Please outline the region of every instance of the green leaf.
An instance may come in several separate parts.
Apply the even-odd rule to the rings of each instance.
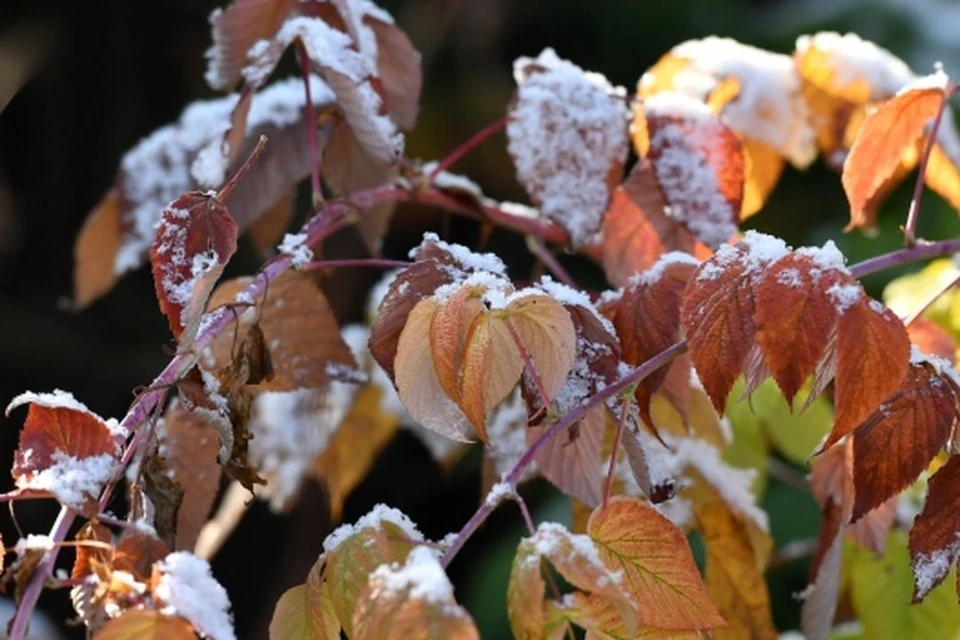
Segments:
[[[954,571],[919,604],[911,605],[914,587],[906,534],[900,531],[890,533],[885,556],[878,559],[870,552],[849,544],[849,577],[853,607],[863,623],[863,637],[879,640],[913,638],[954,638],[960,631],[960,607],[956,599]]]

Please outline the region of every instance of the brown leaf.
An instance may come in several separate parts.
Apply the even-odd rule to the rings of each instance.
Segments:
[[[615,190],[604,218],[602,263],[610,284],[619,287],[625,286],[632,275],[652,267],[662,255],[674,251],[693,253],[696,241],[687,229],[665,213],[666,202],[650,163],[640,160],[622,184]]]
[[[123,612],[116,618],[109,621],[93,635],[94,640],[195,640],[196,634],[192,626],[185,620],[179,617],[172,617],[150,609],[130,609]]]
[[[422,86],[421,57],[405,33],[394,25],[369,14],[363,18],[373,31],[376,37],[378,53],[377,57],[378,73],[391,118],[401,128],[407,130],[413,129],[416,123]]]
[[[183,490],[183,498],[178,512],[174,550],[193,550],[201,529],[208,519],[220,484],[221,472],[217,462],[219,443],[216,432],[201,414],[188,411],[180,405],[172,405],[164,415],[163,428],[159,431],[160,451],[165,459],[173,478]]]
[[[715,249],[736,234],[742,202],[745,176],[743,148],[738,137],[699,101],[671,93],[665,93],[645,99],[643,106],[651,145],[647,155],[668,205],[668,215],[685,225],[694,237]]]
[[[898,317],[885,306],[864,296],[861,291],[853,304],[844,310],[838,322],[838,344],[836,366],[835,403],[836,409],[834,426],[822,448],[828,447],[850,432],[877,410],[878,405],[900,387],[909,366],[910,345],[906,330]]]
[[[74,308],[82,308],[112,289],[119,277],[114,268],[114,258],[121,244],[121,216],[125,207],[120,190],[114,186],[104,196],[87,218],[80,231],[74,249]]]
[[[113,537],[111,531],[105,526],[91,519],[77,533],[74,538],[77,543],[75,561],[71,571],[71,579],[80,580],[94,573],[101,580],[106,579],[106,572],[111,564],[112,556],[111,550],[98,546],[82,544],[88,541],[112,545]]]
[[[824,509],[817,552],[811,566],[810,586],[806,589],[804,601],[801,611],[801,629],[809,640],[827,640],[833,627],[840,590],[842,562],[841,506],[830,499]]]
[[[922,512],[916,518],[908,539],[915,581],[913,602],[919,602],[944,579],[960,555],[960,545],[957,541],[957,533],[960,529],[960,493],[957,488],[960,478],[960,457],[953,456],[930,478],[928,492]]]
[[[767,265],[787,254],[786,246],[777,239],[750,231],[738,245],[722,247],[713,258],[703,263],[689,280],[684,296],[681,318],[688,342],[691,359],[702,383],[718,412],[722,415],[728,395],[737,377],[745,370],[748,358],[755,345],[756,326],[754,317],[756,308],[755,293],[756,284]]]
[[[625,100],[600,74],[586,74],[582,69],[560,58],[550,49],[545,49],[537,59],[521,58],[515,62],[515,75],[519,86],[508,110],[508,150],[516,167],[518,179],[545,216],[566,229],[575,247],[588,243],[600,228],[612,191],[620,180],[628,150]]]
[[[830,292],[837,286],[859,287],[856,281],[842,270],[842,258],[837,267],[819,264],[818,255],[796,252],[783,257],[767,269],[756,291],[756,304],[757,344],[762,348],[765,363],[790,405],[804,382],[815,370],[823,355],[836,324],[839,313],[836,302]]]
[[[164,543],[166,547],[172,548],[175,544],[177,533],[177,524],[179,511],[183,500],[184,490],[172,476],[163,457],[158,453],[152,453],[142,464],[143,494],[154,508],[153,515],[153,524],[158,536]]]
[[[460,382],[461,360],[468,332],[475,320],[485,309],[479,297],[484,293],[484,289],[464,286],[449,298],[439,303],[430,324],[429,344],[438,379],[446,394],[455,401],[460,401]]]
[[[225,9],[215,11],[210,19],[212,29],[213,47],[207,52],[208,66],[206,77],[208,84],[215,89],[231,90],[241,77],[241,71],[248,63],[247,53],[256,42],[272,38],[287,16],[296,5],[296,0],[236,0]]]
[[[576,498],[592,508],[601,502],[604,471],[602,453],[602,444],[607,408],[599,404],[586,413],[584,418],[541,447],[534,459],[538,471],[548,480],[566,494]],[[528,446],[538,439],[549,427],[548,422],[526,428],[526,441]]]
[[[907,325],[907,330],[911,343],[919,349],[922,353],[942,358],[955,366],[958,347],[956,340],[942,328],[931,320],[923,316],[919,316]]]
[[[195,336],[208,298],[227,263],[236,251],[238,227],[226,208],[216,197],[199,192],[190,192],[177,199],[165,209],[150,251],[150,259],[156,293],[162,312],[166,315],[172,332],[183,348],[189,347]]]
[[[273,250],[288,228],[294,213],[295,195],[294,191],[289,191],[280,196],[260,217],[251,223],[248,229],[250,238],[255,248],[260,255],[267,256]]]
[[[851,221],[847,228],[873,227],[875,221],[866,215],[867,204],[893,175],[901,163],[904,154],[914,146],[923,134],[925,127],[943,107],[945,102],[945,88],[928,83],[917,88],[903,90],[867,116],[859,131],[843,167],[842,182],[851,207]]]
[[[238,335],[246,335],[249,331],[263,329],[263,342],[268,350],[274,373],[273,378],[260,381],[258,376],[245,380],[244,384],[258,384],[258,390],[289,391],[301,388],[325,388],[332,379],[353,380],[357,378],[358,366],[349,348],[343,341],[336,319],[325,297],[308,275],[288,269],[275,279],[266,291],[266,298],[258,297],[256,309],[234,309],[239,318]],[[214,339],[205,355],[204,365],[210,368],[222,368],[231,362],[237,345],[233,331],[225,331]],[[210,308],[230,303],[253,279],[246,277],[223,282],[210,299]]]
[[[913,365],[898,389],[880,404],[875,413],[853,431],[853,473],[855,492],[853,519],[858,518],[895,495],[915,480],[947,442],[958,416],[956,396],[950,383],[926,365]]]
[[[170,551],[163,542],[150,532],[140,530],[136,528],[128,528],[121,535],[117,543],[113,559],[113,569],[117,571],[124,571],[134,576],[138,581],[147,582],[151,577],[154,564],[164,559]]]

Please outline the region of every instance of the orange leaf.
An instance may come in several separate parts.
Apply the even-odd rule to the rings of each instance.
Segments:
[[[942,328],[931,320],[922,315],[913,319],[907,327],[907,331],[911,342],[922,353],[942,358],[955,366],[958,347],[956,340]]]
[[[861,290],[849,289],[850,294],[840,292],[837,303],[845,306],[856,298],[843,312],[838,323],[838,348],[836,366],[835,402],[836,410],[834,426],[822,448],[828,447],[850,432],[877,410],[878,405],[900,387],[909,367],[910,345],[905,327],[898,317],[885,306],[864,296]]]
[[[121,191],[113,186],[91,212],[81,228],[74,247],[74,308],[82,308],[112,289],[119,277],[114,268],[114,259],[121,245],[121,217],[125,208]]]
[[[636,640],[697,640],[701,637],[697,632],[677,631],[644,627],[632,633],[626,626],[616,608],[608,601],[596,595],[573,592],[564,602],[563,614],[571,619],[576,624],[586,630],[585,640],[619,640],[625,638]]]
[[[743,148],[738,137],[699,101],[672,93],[665,93],[645,99],[644,106],[651,146],[647,155],[669,207],[667,214],[682,223],[699,240],[714,249],[728,240],[736,233],[742,202],[745,176]]]
[[[628,150],[625,96],[599,74],[585,72],[575,65],[558,57],[552,49],[546,49],[536,59],[520,58],[514,64],[514,73],[519,86],[508,111],[508,150],[516,167],[518,179],[545,215],[568,231],[575,247],[588,243],[600,228],[613,189],[620,180]]]
[[[226,312],[238,315],[238,327],[233,331],[227,330],[214,339],[205,355],[204,365],[209,369],[222,369],[233,361],[237,345],[235,335],[244,336],[258,321],[263,333],[263,344],[269,352],[274,371],[273,379],[258,381],[256,389],[264,391],[289,391],[305,388],[325,388],[333,379],[355,380],[359,374],[358,366],[349,348],[342,339],[337,320],[324,295],[308,275],[288,269],[280,274],[266,290],[266,297],[257,298],[255,309],[235,308]],[[223,282],[210,299],[210,307],[229,304],[253,279],[244,277]]]
[[[111,476],[117,463],[117,446],[111,426],[68,393],[56,391],[52,393],[24,393],[13,399],[7,408],[6,413],[23,404],[29,404],[28,413],[19,437],[19,445],[14,457],[12,474],[18,488],[50,491],[61,503],[79,510],[92,505],[103,485]]]
[[[843,167],[842,182],[851,207],[851,227],[863,226],[865,222],[865,210],[868,203],[898,168],[905,153],[920,139],[926,126],[945,105],[945,75],[939,87],[928,80],[938,80],[937,75],[919,80],[916,87],[903,89],[896,96],[880,105],[875,112],[869,114],[861,127]]]
[[[562,386],[573,365],[577,335],[571,316],[566,307],[552,297],[535,293],[526,294],[521,293],[510,300],[504,310],[505,314],[504,321],[510,324],[530,358],[549,397],[553,397]]]
[[[504,319],[487,313],[476,317],[468,332],[463,353],[462,372],[458,394],[459,404],[482,440],[486,441],[486,417],[489,411],[507,396],[519,380],[524,368],[524,361],[519,348],[511,335]]]
[[[512,633],[517,640],[542,640],[544,636],[544,612],[543,607],[545,598],[546,584],[541,571],[541,561],[532,542],[524,539],[518,546],[511,568],[507,588],[507,613]]]
[[[146,609],[131,609],[123,612],[120,616],[109,621],[95,633],[94,640],[195,640],[196,634],[192,626],[182,618],[164,615],[157,611]]]
[[[150,250],[150,259],[156,293],[162,312],[166,315],[172,332],[183,348],[192,343],[208,298],[227,263],[237,249],[238,226],[224,205],[214,196],[198,192],[189,192],[176,199],[164,211]]]
[[[790,405],[805,381],[815,370],[823,355],[836,324],[839,313],[834,299],[830,292],[834,287],[847,286],[859,288],[858,283],[844,271],[842,257],[831,245],[832,253],[806,253],[802,250],[783,257],[767,269],[756,292],[757,343],[763,352],[765,362]]]
[[[449,397],[455,401],[460,398],[459,379],[461,364],[461,357],[468,331],[477,317],[485,310],[479,298],[483,290],[470,287],[462,287],[449,298],[439,303],[430,325],[430,347],[439,382]]]
[[[652,267],[662,255],[674,250],[692,254],[696,241],[685,227],[665,213],[666,202],[650,163],[640,160],[635,166],[624,182],[614,192],[603,222],[602,264],[608,279],[613,286],[624,287],[632,275]]]
[[[755,345],[755,288],[764,268],[787,253],[786,245],[778,239],[748,230],[743,240],[733,247],[723,246],[713,258],[703,263],[689,280],[684,296],[681,319],[686,334],[692,361],[704,388],[710,397],[718,413],[723,413],[728,395],[736,379],[747,365],[747,359]]]
[[[960,543],[956,534],[960,529],[960,492],[956,491],[960,483],[960,457],[952,456],[929,480],[928,494],[922,511],[915,520],[909,539],[909,545],[915,579],[914,602],[919,602],[944,579],[960,555]]]
[[[912,365],[898,390],[885,400],[870,417],[853,431],[853,475],[855,491],[853,518],[856,519],[898,493],[914,481],[947,442],[958,416],[957,399],[951,384],[926,365]]]
[[[651,506],[637,499],[618,496],[611,499],[606,508],[594,511],[588,524],[588,534],[593,539],[604,562],[617,570],[623,571],[625,584],[639,607],[641,624],[659,628],[682,630],[712,629],[727,625],[707,595],[683,532]]]
[[[744,169],[745,177],[743,197],[740,219],[745,220],[759,211],[766,202],[778,182],[785,163],[782,155],[774,148],[765,142],[747,137],[743,137],[742,142],[744,157]]]

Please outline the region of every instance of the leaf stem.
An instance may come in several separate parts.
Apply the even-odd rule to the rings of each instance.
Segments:
[[[916,309],[907,317],[903,321],[904,325],[908,326],[920,317],[932,305],[941,297],[960,282],[960,273],[959,273],[944,285],[938,288]]]
[[[301,70],[304,85],[305,101],[304,110],[311,174],[312,211],[317,211],[324,203],[320,173],[320,162],[316,128],[317,124],[311,93],[310,82],[310,62],[303,42],[297,38],[296,45],[297,55]]]
[[[960,238],[930,242],[929,241],[917,240],[913,246],[880,255],[850,266],[849,271],[854,278],[859,279],[871,274],[904,264],[960,251]]]
[[[412,263],[407,261],[371,258],[358,259],[321,260],[310,262],[301,269],[305,271],[320,270],[328,268],[359,267],[382,268],[391,269],[409,267]]]
[[[538,260],[550,270],[551,274],[564,284],[575,289],[578,288],[577,284],[559,262],[551,251],[547,248],[542,240],[536,236],[528,235],[526,241],[529,250]]]
[[[431,182],[442,172],[448,169],[465,155],[489,138],[504,129],[507,123],[507,117],[504,116],[483,128],[453,150],[445,157],[439,161],[428,177]]]
[[[658,369],[666,365],[687,350],[686,341],[681,341],[659,353],[629,373],[597,393],[569,412],[545,431],[525,452],[513,468],[502,480],[515,489],[525,470],[534,459],[541,448],[570,426],[582,419],[591,408],[613,397],[625,389],[638,383]],[[488,517],[495,507],[485,501],[459,532],[441,559],[441,564],[446,568],[466,542]]]
[[[221,187],[216,196],[219,201],[224,201],[253,165],[264,149],[268,139],[265,135],[261,135],[258,139],[257,144],[240,167],[228,181],[226,184]]]
[[[618,451],[621,443],[626,421],[628,416],[631,403],[631,398],[624,398],[617,425],[612,449],[610,462],[601,503],[601,509],[605,509],[609,500],[612,490],[613,481],[617,458]]]

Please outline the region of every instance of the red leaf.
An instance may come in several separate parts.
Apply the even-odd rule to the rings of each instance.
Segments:
[[[754,348],[756,330],[755,319],[755,286],[767,265],[787,254],[786,245],[778,239],[748,230],[743,240],[733,247],[726,245],[720,248],[715,256],[701,265],[688,282],[684,295],[681,319],[687,338],[691,359],[702,383],[719,414],[723,413],[728,395],[736,379],[746,367],[748,356]]]
[[[944,86],[928,85],[921,88],[906,88],[867,116],[860,129],[843,166],[842,182],[851,207],[851,227],[867,226],[868,222],[866,211],[870,202],[897,170],[906,151],[920,139],[926,126],[944,106],[945,95]]]
[[[611,319],[620,338],[623,360],[629,364],[639,365],[680,340],[681,334],[680,316],[683,291],[697,267],[698,261],[685,253],[673,252],[663,256],[650,270],[632,277],[619,298],[603,310]],[[664,367],[656,371],[642,381],[635,392],[641,416],[648,428],[653,429],[653,422],[650,413],[650,405],[654,393],[658,391],[666,379],[670,368]],[[689,368],[684,377],[685,382],[689,382]]]
[[[781,258],[767,270],[757,290],[756,303],[757,342],[762,350],[766,364],[790,405],[806,379],[814,372],[824,353],[838,317],[837,305],[829,292],[832,287],[843,285],[859,287],[856,281],[840,268],[818,262],[818,254],[804,254],[802,250]]]
[[[910,344],[904,325],[894,313],[881,304],[866,297],[858,287],[856,301],[843,311],[838,324],[838,337],[835,394],[836,413],[834,427],[822,448],[828,447],[850,432],[877,410],[878,405],[899,388],[907,372],[910,354]],[[851,300],[841,293],[838,297],[844,307]]]
[[[646,99],[643,104],[650,141],[648,156],[669,207],[668,215],[685,225],[694,237],[710,247],[718,247],[736,234],[742,201],[745,176],[743,149],[739,138],[700,101],[674,93],[663,93]]]
[[[150,259],[157,297],[162,311],[167,317],[172,332],[181,345],[189,345],[195,336],[207,299],[227,263],[237,249],[238,226],[226,208],[215,196],[197,192],[189,192],[178,198],[165,209],[150,250]]]
[[[957,399],[950,384],[930,367],[923,365],[912,365],[900,388],[879,406],[876,412],[853,431],[855,501],[852,518],[856,519],[898,493],[914,481],[947,442],[957,417]]]
[[[909,544],[915,578],[914,602],[919,602],[943,580],[960,555],[960,539],[957,534],[960,529],[960,491],[956,491],[960,483],[960,457],[952,456],[943,467],[930,478],[928,493],[923,510],[917,517],[910,533]]]
[[[7,408],[7,415],[13,408],[29,403],[27,417],[20,435],[18,449],[15,454],[12,473],[18,488],[50,491],[62,503],[78,509],[88,506],[98,495],[100,489],[112,473],[116,463],[117,445],[110,427],[105,421],[67,393],[59,391],[44,394],[24,393],[14,399]]]

